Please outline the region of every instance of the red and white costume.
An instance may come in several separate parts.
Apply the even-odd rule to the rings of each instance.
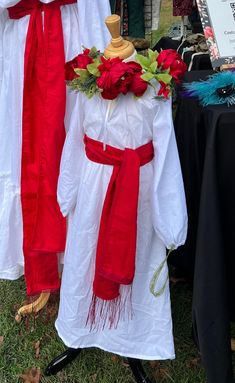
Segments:
[[[77,108],[80,112],[78,120],[73,122],[67,135],[63,151],[58,188],[58,199],[63,216],[69,216],[69,222],[61,290],[59,314],[56,323],[58,334],[68,347],[77,348],[98,347],[104,350],[124,356],[153,360],[170,359],[174,358],[174,352],[169,287],[168,282],[162,295],[156,298],[150,293],[150,282],[155,271],[166,257],[166,248],[176,247],[184,243],[187,230],[187,216],[183,184],[172,120],[171,100],[161,101],[154,99],[154,90],[149,87],[145,94],[136,101],[132,94],[120,95],[116,100],[108,101],[98,96],[88,99],[82,94],[77,95]],[[137,169],[140,176],[137,215],[137,233],[135,271],[132,287],[132,318],[127,319],[121,314],[115,326],[109,326],[109,317],[104,324],[104,328],[97,326],[93,328],[86,324],[94,291],[93,284],[96,279],[97,257],[96,253],[99,233],[103,220],[107,197],[115,172],[120,172],[122,181],[114,182],[127,209],[132,208],[133,194],[129,192],[133,182],[137,180],[133,173]],[[120,235],[120,227],[115,227],[119,236],[116,242],[113,236],[111,245],[119,246],[127,231],[132,243],[132,234],[127,223],[126,228]],[[157,291],[164,285],[168,274],[167,264],[165,263],[156,286]],[[117,218],[122,218],[125,212],[118,200],[119,208]],[[120,289],[121,298],[126,299],[125,289],[130,288],[122,285]],[[154,149],[154,157],[152,160],[151,141]],[[106,228],[112,232],[113,220],[111,226]],[[118,250],[114,248],[117,262]],[[113,209],[117,201],[114,196]],[[125,259],[123,259],[123,272],[125,267]],[[144,152],[136,157],[139,150]],[[102,246],[109,245],[105,240]],[[101,266],[106,267],[106,260]],[[138,156],[140,161],[135,163]],[[142,154],[146,154],[145,161]],[[130,194],[125,196],[125,191]]]
[[[104,25],[104,19],[110,12],[108,0],[103,0],[101,6],[99,0],[23,0],[0,0],[0,17],[2,21],[0,28],[0,155],[0,278],[15,279],[25,272],[28,293],[33,294],[45,290],[58,288],[57,253],[63,251],[65,243],[65,221],[60,212],[56,200],[56,192],[59,169],[60,157],[65,135],[64,126],[66,91],[64,77],[64,63],[77,55],[84,45],[97,45],[102,51],[109,37]],[[72,114],[75,96],[68,92],[67,99],[67,111],[65,121],[67,131],[72,119],[77,117]],[[90,26],[96,27],[95,32]]]

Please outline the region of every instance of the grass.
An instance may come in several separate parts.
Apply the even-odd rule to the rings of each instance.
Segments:
[[[64,346],[57,336],[53,326],[57,311],[57,301],[54,296],[51,303],[35,318],[24,319],[19,325],[13,320],[17,307],[25,298],[25,289],[23,279],[14,282],[0,281],[0,299],[1,303],[0,310],[0,335],[4,337],[0,349],[0,383],[16,383],[21,382],[20,375],[28,368],[39,367],[43,370],[49,361],[55,356],[64,350]],[[186,285],[173,285],[171,288],[174,325],[174,332],[176,351],[176,360],[161,362],[145,362],[145,366],[152,378],[153,382],[164,383],[205,383],[205,375],[200,363],[198,352],[191,338],[191,289]],[[48,378],[42,376],[40,383],[134,383],[133,377],[124,359],[97,349],[86,349],[74,363],[55,377]],[[40,340],[40,351],[39,358],[36,354],[35,344]]]
[[[173,4],[172,0],[162,0],[161,12],[160,17],[159,27],[158,30],[152,32],[151,37],[150,35],[151,42],[151,46],[154,46],[159,39],[163,36],[167,35],[167,33],[172,25],[180,22],[180,17],[174,17],[173,15],[173,11],[172,4]]]
[[[24,279],[12,282],[0,280],[0,383],[21,383],[20,375],[29,368],[41,368],[42,372],[50,360],[64,350],[64,346],[58,337],[54,328],[54,322],[56,318],[58,305],[58,296],[53,296],[49,304],[38,316],[25,319],[18,325],[14,319],[16,310],[25,299],[25,292]],[[172,361],[157,362],[144,362],[145,367],[154,382],[159,383],[205,383],[206,379],[199,355],[191,336],[191,314],[192,294],[191,287],[186,284],[171,284],[172,309],[174,328],[174,336],[176,352],[176,359]],[[49,378],[42,375],[40,383],[131,383],[135,383],[130,370],[124,359],[112,354],[96,349],[85,349],[75,362],[54,377]],[[34,346],[40,341],[40,352],[38,356]],[[235,336],[235,326],[232,326],[232,335]],[[39,383],[36,379],[26,383]]]

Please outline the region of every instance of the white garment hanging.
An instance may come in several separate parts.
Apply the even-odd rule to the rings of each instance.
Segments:
[[[1,88],[2,77],[3,71],[3,32],[5,24],[5,22],[7,18],[7,13],[5,9],[1,8],[0,9],[0,90]]]
[[[22,249],[23,233],[20,191],[21,163],[22,109],[24,58],[25,43],[29,19],[28,15],[18,20],[10,20],[5,8],[15,5],[20,1],[6,0],[0,0],[0,18],[4,17],[4,22],[0,27],[0,143],[0,278],[15,280],[23,273],[23,266],[24,262]],[[103,51],[109,37],[102,19],[98,17],[92,9],[99,10],[102,17],[110,14],[109,0],[91,0],[79,0],[78,4],[66,5],[61,7],[65,52],[67,62],[75,57],[82,49],[82,43],[87,40]],[[66,127],[68,131],[71,119],[76,118],[76,111],[72,110],[77,97],[71,92],[67,92],[67,106],[65,122]],[[97,28],[97,34],[90,27],[94,22]],[[49,3],[54,0],[40,0],[44,3]],[[83,7],[86,12],[84,21]],[[90,5],[90,12],[86,11]]]

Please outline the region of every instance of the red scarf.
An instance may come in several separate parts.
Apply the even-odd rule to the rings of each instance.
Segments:
[[[85,136],[85,148],[87,157],[92,161],[113,166],[113,172],[108,187],[104,203],[101,217],[96,257],[96,262],[95,275],[93,285],[93,301],[90,309],[88,321],[93,327],[97,316],[101,314],[97,312],[97,297],[104,301],[111,301],[116,300],[119,296],[120,285],[131,285],[133,281],[135,270],[136,240],[137,232],[137,216],[139,185],[139,177],[140,167],[150,162],[154,156],[154,151],[152,141],[136,149],[127,149],[123,150],[107,145],[105,149],[102,142],[97,141]],[[111,327],[117,316],[117,311],[112,307],[107,315]],[[104,311],[102,307],[100,311]]]
[[[65,136],[64,120],[66,96],[64,66],[65,61],[63,33],[60,6],[68,4],[76,3],[76,0],[56,0],[48,4],[44,4],[37,0],[22,0],[16,5],[8,9],[10,19],[19,19],[25,16],[30,15],[25,47],[24,64],[23,114],[22,129],[22,156],[21,179],[21,196],[23,220],[23,246],[25,261],[25,275],[28,294],[33,294],[50,289],[58,289],[60,284],[58,270],[57,252],[63,251],[65,246],[66,228],[66,223],[60,212],[56,196],[60,159]],[[44,11],[44,24],[41,18]]]

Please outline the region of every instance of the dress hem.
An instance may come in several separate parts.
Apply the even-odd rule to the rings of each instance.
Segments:
[[[9,280],[13,281],[18,279],[24,275],[24,265],[22,264],[23,265],[19,265],[18,272],[5,271],[1,271],[0,269],[0,279],[7,280]]]
[[[55,323],[55,327],[59,336],[65,345],[66,347],[73,348],[91,348],[93,347],[98,348],[106,352],[108,352],[124,357],[134,358],[142,360],[150,360],[148,361],[155,360],[161,361],[166,360],[174,360],[175,358],[175,354],[171,354],[171,355],[167,357],[163,357],[158,355],[153,356],[149,356],[141,354],[124,353],[115,351],[110,348],[106,348],[96,343],[80,344],[76,347],[70,345],[60,333],[58,327],[57,323]]]

